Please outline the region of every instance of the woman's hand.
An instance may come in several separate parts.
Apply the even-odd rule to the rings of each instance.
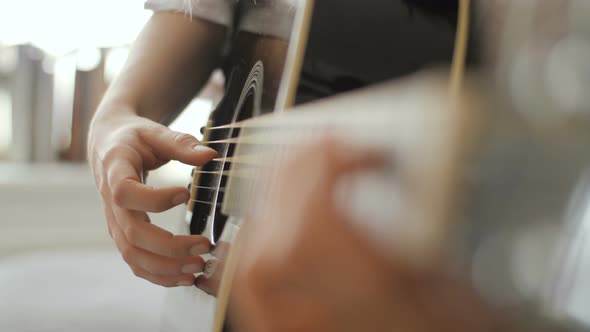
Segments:
[[[154,121],[170,123],[199,92],[220,63],[227,27],[206,20],[171,12],[163,11],[152,16],[136,40],[124,68],[117,79],[111,84],[92,123],[88,144],[89,159],[103,202],[110,233],[121,253],[136,275],[163,286],[193,286],[193,273],[202,271],[203,261],[198,255],[209,251],[209,242],[203,237],[175,236],[151,224],[146,212],[160,212],[185,202],[189,199],[189,192],[184,188],[166,188],[156,189],[141,183],[144,172],[160,167],[170,160],[178,160],[189,165],[201,165],[215,157],[217,152],[204,147],[192,136],[174,132]]]
[[[203,260],[199,255],[209,252],[210,245],[207,238],[199,236],[180,236],[174,235],[150,223],[147,212],[161,212],[189,201],[190,193],[184,187],[155,188],[145,185],[142,180],[145,172],[158,168],[173,159],[191,165],[201,165],[216,157],[217,153],[212,149],[202,146],[193,136],[172,131],[164,126],[142,117],[123,107],[112,107],[99,111],[93,122],[89,138],[89,158],[96,182],[101,194],[109,231],[123,257],[137,276],[163,286],[192,286],[194,282],[194,274],[203,271]]]
[[[334,193],[337,181],[345,175],[379,165],[379,158],[373,153],[331,140],[325,141],[305,149],[283,167],[274,192],[265,205],[269,209],[256,212],[244,228],[244,247],[233,287],[232,305],[230,311],[234,322],[240,331],[270,332],[275,331],[336,331],[340,332],[375,331],[439,332],[444,331],[487,331],[492,324],[491,315],[466,284],[437,272],[417,272],[401,261],[392,261],[392,257],[375,249],[338,207],[334,203]]]

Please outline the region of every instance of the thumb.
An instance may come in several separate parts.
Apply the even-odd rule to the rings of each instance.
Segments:
[[[153,128],[141,132],[142,139],[152,150],[157,157],[168,160],[176,160],[186,164],[197,166],[202,165],[208,162],[212,159],[218,156],[217,151],[201,144],[194,136],[184,133],[173,131],[166,127],[162,126],[163,127]]]

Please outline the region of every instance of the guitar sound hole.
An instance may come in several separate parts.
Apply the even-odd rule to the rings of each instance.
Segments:
[[[228,218],[228,216],[222,213],[221,208],[222,208],[225,191],[218,193],[216,205],[217,209],[213,226],[213,236],[215,244],[220,239],[224,228]],[[238,122],[246,120],[252,117],[254,113],[254,91],[251,90],[247,95],[241,109],[237,110],[238,114],[236,121]],[[234,156],[236,144],[227,144],[227,157],[230,158]],[[238,138],[240,133],[240,128],[233,128],[228,134],[228,138]],[[227,176],[222,176],[220,184],[220,190],[226,190],[229,180]],[[232,163],[226,162],[221,169],[227,170],[231,170]]]
[[[219,152],[219,158],[204,165],[199,176],[190,227],[191,234],[207,236],[215,245],[220,240],[229,216],[222,212],[232,167],[237,164],[225,160],[233,157],[236,144],[227,139],[238,138],[240,134],[240,128],[218,128],[208,132],[207,141],[214,142],[207,145]],[[225,98],[213,113],[212,118],[212,126],[217,127],[246,120],[259,113],[263,76],[262,64],[259,60],[251,70],[247,80],[240,69],[235,69],[230,76]],[[237,89],[239,85],[241,90]]]

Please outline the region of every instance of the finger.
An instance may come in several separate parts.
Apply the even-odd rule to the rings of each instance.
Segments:
[[[202,255],[209,252],[210,248],[210,242],[206,237],[200,236],[195,236],[175,235],[154,225],[149,222],[149,218],[146,213],[126,210],[114,207],[113,211],[117,222],[125,238],[132,246],[140,248],[146,251],[167,257],[186,257]]]
[[[234,291],[232,292],[231,299],[232,307],[236,310],[231,310],[230,314],[230,318],[239,330],[248,331],[258,331],[263,332],[280,331],[276,329],[272,330],[267,308],[274,308],[276,304],[267,295],[267,289],[262,290],[254,288],[251,282],[252,278],[248,277],[239,272],[234,281],[233,286]],[[196,284],[199,284],[199,278],[197,278]],[[260,284],[255,282],[254,286]],[[271,286],[267,284],[266,287]]]
[[[217,296],[220,286],[222,278],[225,272],[225,259],[209,259],[205,264],[204,270],[202,275],[198,276],[195,282],[195,286],[199,288],[209,294],[215,296]]]
[[[188,134],[172,131],[163,126],[161,127],[144,129],[139,132],[142,139],[146,144],[150,146],[154,154],[162,159],[173,160],[177,160],[183,163],[196,166],[202,165],[208,162],[212,159],[218,156],[217,152],[211,148],[201,145],[199,141],[193,136]]]
[[[339,141],[331,137],[325,137],[312,144],[301,146],[287,159],[285,164],[280,165],[280,169],[278,173],[277,182],[273,184],[274,191],[270,189],[267,194],[271,200],[277,197],[282,201],[299,202],[304,197],[308,197],[314,192],[317,197],[330,198],[335,189],[337,182],[346,174],[379,167],[385,164],[385,160],[381,154],[375,150],[363,148]],[[281,195],[276,195],[277,188],[289,188],[288,191],[281,192]],[[322,200],[315,203],[327,203]],[[305,159],[305,163],[300,162]]]
[[[112,198],[115,204],[119,207],[138,211],[153,212],[162,212],[188,201],[190,194],[186,188],[179,187],[155,188],[142,184],[140,180],[140,173],[137,169],[130,161],[122,159],[117,159],[110,163],[107,173],[107,179]]]
[[[160,285],[166,287],[190,287],[194,286],[194,282],[195,278],[192,274],[187,275],[175,276],[164,276],[154,275],[138,267],[131,267],[134,274],[139,277],[149,281],[155,284]]]
[[[118,226],[114,224],[113,231],[113,235],[115,242],[125,261],[128,265],[139,268],[153,276],[174,277],[174,276],[189,275],[202,272],[204,267],[204,260],[199,256],[194,257],[176,258],[166,257],[155,254],[133,246],[126,238],[124,234]]]
[[[292,174],[309,176],[315,174],[323,181],[327,180],[333,181],[344,174],[372,168],[376,168],[385,165],[385,159],[383,154],[373,149],[353,145],[339,140],[329,136],[320,139],[312,144],[306,144],[299,147],[294,152],[281,168],[280,176],[290,179]],[[302,159],[307,162],[301,163]]]
[[[188,202],[191,193],[185,188],[179,187],[153,188],[131,180],[123,180],[117,187],[113,194],[114,203],[119,207],[131,210],[157,213],[166,211],[174,207]]]
[[[346,174],[354,173],[360,171],[379,167],[384,165],[385,159],[383,155],[377,151],[372,149],[353,145],[342,142],[330,137],[325,137],[319,144],[315,153],[322,156],[326,162],[322,163],[327,168],[326,179],[329,183],[334,182],[342,176]]]
[[[208,278],[203,275],[201,275],[196,278],[195,282],[195,286],[208,294],[213,296],[217,296],[219,289],[220,283],[220,279],[217,278],[219,277],[213,278]]]

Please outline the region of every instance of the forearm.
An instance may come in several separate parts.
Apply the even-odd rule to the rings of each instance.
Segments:
[[[98,116],[119,112],[132,112],[155,121],[165,123],[172,120],[191,100],[207,81],[211,73],[219,64],[226,28],[220,25],[196,18],[190,18],[182,14],[162,12],[154,15],[146,25],[133,47],[128,60],[121,74],[108,90],[98,110]]]

